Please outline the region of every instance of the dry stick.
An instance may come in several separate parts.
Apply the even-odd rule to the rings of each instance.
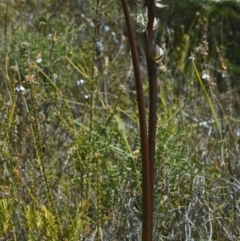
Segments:
[[[156,72],[157,74],[156,64],[154,60],[154,51],[155,47],[154,40],[153,25],[155,14],[155,5],[154,0],[145,0],[145,6],[147,6],[147,13],[148,17],[147,32],[145,32],[145,43],[146,59],[148,72],[149,92],[149,114],[148,139],[149,155],[150,177],[151,185],[150,183],[151,191],[150,189],[152,208],[151,212],[152,216],[154,211],[153,209],[154,189],[154,171],[155,153],[156,137],[157,115],[157,87]],[[153,228],[153,215],[150,221],[152,221],[151,225]]]
[[[141,77],[140,67],[139,62],[137,49],[136,45],[135,36],[132,25],[127,3],[126,0],[121,0],[128,32],[130,46],[131,50],[134,72],[135,80],[137,95],[138,106],[139,116],[140,132],[141,146],[142,168],[142,241],[152,241],[152,237],[153,223],[152,218],[153,220],[153,201],[151,192],[152,190],[151,186],[152,182],[151,180],[150,173],[148,143],[147,125],[145,108],[145,104],[143,88]]]

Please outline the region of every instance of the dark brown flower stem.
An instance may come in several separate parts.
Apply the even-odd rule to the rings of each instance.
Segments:
[[[136,86],[138,106],[139,116],[140,132],[141,146],[142,168],[142,241],[152,241],[152,234],[153,226],[152,228],[153,218],[153,201],[151,192],[152,190],[150,172],[148,144],[147,123],[146,119],[145,104],[144,95],[139,62],[135,36],[132,25],[127,3],[126,0],[121,0],[127,28],[128,32],[128,36],[129,40],[132,57],[133,66]]]
[[[157,79],[156,81],[157,71],[156,64],[154,58],[155,52],[154,54],[155,48],[153,26],[154,19],[155,15],[155,5],[154,0],[145,0],[145,6],[147,6],[148,23],[147,27],[147,31],[145,34],[145,43],[146,59],[148,72],[149,90],[149,117],[148,136],[149,156],[150,176],[151,188],[150,192],[152,201],[152,208],[151,212],[153,215],[154,209],[153,211],[154,188],[154,171],[155,153],[156,137],[157,115]],[[151,220],[153,221],[153,217]],[[153,222],[151,225],[153,226]]]

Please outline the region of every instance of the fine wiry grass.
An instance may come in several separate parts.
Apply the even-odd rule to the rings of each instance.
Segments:
[[[138,116],[132,64],[121,6],[115,1],[99,1],[98,12],[96,12],[96,1],[21,1],[20,5],[10,0],[0,4],[2,20],[0,24],[0,77],[0,213],[0,240],[141,240],[141,166]],[[159,46],[167,42],[167,53],[164,62],[158,69],[158,122],[155,167],[154,218],[154,240],[240,240],[239,179],[239,101],[237,85],[238,67],[237,45],[235,32],[239,22],[239,15],[232,3],[195,3],[189,0],[180,4],[170,0],[163,3],[170,6],[158,16],[162,21],[157,31],[157,39]],[[141,67],[144,83],[144,92],[148,92],[146,64],[141,36],[137,34]],[[129,1],[132,13],[138,12],[133,2]],[[221,36],[214,27],[222,28]],[[183,8],[190,14],[182,14]],[[191,10],[184,5],[192,4]]]

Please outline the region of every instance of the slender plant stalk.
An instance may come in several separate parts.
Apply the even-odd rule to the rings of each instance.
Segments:
[[[98,33],[99,25],[98,21],[99,11],[100,0],[98,0],[96,1],[95,14],[95,24],[93,36],[93,50],[92,61],[91,78],[91,92],[90,105],[91,109],[90,116],[90,134],[92,133],[93,111],[93,107],[94,87],[94,70],[96,58],[96,43],[98,39]]]
[[[145,107],[144,95],[142,82],[140,68],[136,43],[135,36],[132,25],[127,3],[126,0],[121,0],[127,28],[132,58],[134,72],[137,95],[139,116],[140,130],[141,147],[142,167],[142,241],[152,241],[153,221],[153,194],[151,193],[153,190],[152,186],[153,182],[150,174],[154,171],[150,165],[149,158],[149,145],[148,140],[147,125]]]
[[[95,26],[93,36],[93,51],[92,60],[91,81],[91,87],[90,108],[90,135],[89,156],[92,160],[92,140],[93,124],[94,104],[94,87],[95,81],[94,76],[96,57],[96,44],[98,39],[99,31],[99,23],[98,19],[99,15],[99,10],[100,0],[96,0],[95,15],[95,22],[94,20]],[[96,183],[97,207],[97,230],[96,241],[100,241],[101,239],[101,205],[100,184],[100,164],[98,159],[94,157],[94,161],[96,166],[96,175],[97,179]]]
[[[145,0],[145,4],[147,7],[148,15],[148,19],[147,32],[145,32],[145,43],[146,59],[148,72],[149,92],[149,119],[148,132],[149,130],[148,137],[149,155],[150,177],[151,186],[150,184],[151,191],[150,189],[151,199],[151,216],[152,214],[151,221],[152,221],[151,225],[153,228],[153,215],[154,209],[153,211],[154,179],[154,172],[155,152],[156,138],[157,116],[157,87],[156,72],[157,74],[156,64],[154,58],[154,50],[155,46],[154,39],[153,25],[155,14],[155,5],[154,0]]]
[[[8,22],[8,16],[7,18],[8,14],[8,1],[5,1],[5,5],[4,20],[4,44],[5,50],[7,53],[8,40],[7,42],[8,38],[7,34]]]

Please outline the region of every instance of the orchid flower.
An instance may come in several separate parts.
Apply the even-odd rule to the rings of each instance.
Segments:
[[[145,32],[147,28],[147,24],[148,20],[146,16],[145,16],[141,13],[137,16],[136,21],[140,26],[140,28],[136,30],[139,32]],[[159,18],[158,20],[155,16],[153,23],[153,29],[154,31],[157,27],[159,23]]]
[[[160,3],[162,1],[160,0],[154,0],[155,6],[159,8],[163,8],[168,6],[169,5],[165,5]],[[139,7],[144,8],[145,6],[145,0],[135,0],[136,3]]]

